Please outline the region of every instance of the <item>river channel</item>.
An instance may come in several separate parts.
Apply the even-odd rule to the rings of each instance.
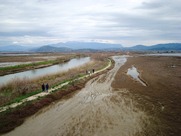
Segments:
[[[43,68],[31,70],[26,71],[13,74],[6,75],[4,76],[0,76],[0,85],[6,84],[6,83],[10,82],[15,79],[22,79],[26,78],[31,79],[36,78],[50,74],[53,74],[59,72],[64,72],[72,68],[78,67],[89,62],[90,61],[90,57],[87,57],[83,58],[76,58],[72,59],[69,61],[65,63],[61,64],[59,64]]]

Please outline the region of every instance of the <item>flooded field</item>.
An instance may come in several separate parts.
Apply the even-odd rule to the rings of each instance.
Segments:
[[[143,56],[171,56],[169,57],[174,56],[176,57],[177,55],[177,57],[181,57],[181,53],[157,53],[153,54],[146,54]]]
[[[37,55],[33,53],[32,54],[26,53],[0,53],[0,56],[26,56]]]
[[[35,56],[30,58],[35,61],[18,62],[10,62],[12,61],[6,62],[0,62],[0,67],[4,67],[15,66],[25,64],[29,64],[33,63],[42,62],[39,60],[53,60],[61,58],[63,56]],[[22,54],[20,55],[20,54],[17,56],[21,56],[21,55],[23,56],[26,54]],[[13,54],[11,55],[15,55],[15,56],[17,55]],[[27,56],[29,56],[28,54]]]
[[[55,65],[48,67],[37,69],[21,72],[13,74],[6,75],[4,76],[0,76],[0,82],[1,80],[0,85],[1,85],[5,84],[11,81],[11,80],[18,79],[28,78],[29,79],[40,77],[48,74],[52,74],[54,73],[66,71],[72,68],[74,68],[80,66],[89,62],[90,60],[90,58],[88,57],[84,57],[86,58],[81,58],[73,59],[66,63],[62,64]]]
[[[64,58],[70,58],[74,56],[75,56],[75,54],[71,54],[55,53],[39,53],[25,54],[21,53],[17,54],[19,53],[10,54],[4,53],[0,53],[0,63],[8,63],[6,62],[12,63],[17,62],[15,63],[26,62],[34,62],[41,61],[52,60]]]

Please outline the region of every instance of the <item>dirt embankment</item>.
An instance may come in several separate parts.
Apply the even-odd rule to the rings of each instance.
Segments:
[[[70,135],[103,136],[110,135],[133,136],[163,136],[180,135],[180,128],[181,124],[180,119],[180,94],[181,86],[179,85],[180,81],[180,75],[177,73],[181,73],[180,64],[180,58],[170,57],[136,57],[128,58],[128,62],[124,57],[116,57],[115,60],[116,61],[115,66],[112,70],[100,76],[94,78],[89,81],[82,90],[81,90],[73,97],[67,100],[63,100],[51,105],[48,107],[40,111],[36,114],[25,121],[22,125],[11,132],[6,134],[7,136],[16,135],[25,135],[29,136],[36,135],[59,135],[66,136]],[[133,65],[136,67],[140,73],[141,79],[145,81],[148,86],[144,86],[138,82],[135,81],[130,77],[126,75],[127,69]]]
[[[133,57],[129,58],[125,64],[118,72],[112,85],[115,88],[125,88],[129,90],[133,97],[137,102],[137,107],[147,112],[152,118],[152,126],[159,126],[154,130],[156,133],[156,135],[166,135],[170,136],[174,135],[180,135],[181,133],[181,95],[181,57],[157,57],[151,56],[153,57]],[[133,64],[136,67],[140,73],[141,79],[147,83],[147,87],[142,86],[139,82],[132,80],[132,78],[126,75],[127,69],[132,67]]]
[[[150,126],[149,118],[144,111],[140,110],[136,107],[131,95],[127,89],[119,89],[118,88],[116,92],[111,86],[111,85],[118,70],[125,62],[127,58],[121,57],[116,57],[115,59],[116,63],[114,68],[110,71],[100,76],[96,77],[89,81],[83,89],[72,98],[68,99],[70,100],[61,101],[43,110],[37,114],[30,118],[22,125],[6,135],[25,135],[29,136],[34,135],[38,135],[42,136],[47,135],[60,135],[65,136],[72,135],[70,136],[79,135],[83,135],[90,136],[94,135],[101,136],[115,135],[128,136],[138,135],[142,136],[145,126]]]
[[[114,67],[114,63],[112,60],[112,64],[108,69],[101,72],[96,73],[93,75],[87,77],[79,81],[76,81],[67,86],[62,88],[56,92],[52,93],[51,93],[45,97],[42,98],[31,102],[28,102],[14,109],[11,109],[4,113],[0,114],[0,134],[8,132],[12,130],[16,127],[22,124],[27,117],[32,115],[39,111],[41,109],[59,100],[65,99],[63,100],[65,100],[72,97],[72,96],[82,88],[83,88],[86,82],[91,79],[108,71]],[[94,68],[100,68],[99,64],[103,64],[101,63],[96,63],[95,65],[94,63]],[[72,74],[72,72],[70,73],[69,71],[69,74]],[[84,71],[82,72],[85,72],[85,68]],[[79,70],[81,70],[80,67]],[[76,72],[75,69],[74,72]]]

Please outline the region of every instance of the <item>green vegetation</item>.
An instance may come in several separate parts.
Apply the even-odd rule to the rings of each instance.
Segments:
[[[0,87],[0,106],[2,106],[16,102],[20,101],[23,99],[38,93],[41,92],[41,86],[43,83],[47,83],[49,84],[51,88],[55,88],[57,86],[66,82],[70,82],[72,83],[69,83],[73,85],[77,83],[77,79],[76,81],[72,81],[75,79],[83,76],[86,74],[86,70],[91,70],[93,67],[96,71],[97,70],[104,68],[107,64],[107,56],[93,55],[95,56],[90,58],[93,58],[93,61],[83,66],[69,70],[69,71],[62,73],[58,73],[50,75],[48,75],[34,79],[30,80],[25,78],[26,79],[15,79],[11,82],[5,85]],[[53,61],[47,61],[44,63],[43,64],[52,62],[50,63],[62,62],[70,59],[70,57],[68,58],[66,58]],[[38,63],[41,64],[43,63]]]
[[[23,64],[14,66],[2,67],[1,66],[0,70],[4,71],[9,70],[20,69],[28,67],[35,67],[41,65],[55,64],[59,63],[61,61],[55,60],[47,60],[49,61],[35,62],[37,63]]]
[[[2,106],[10,105],[10,104],[19,102],[24,99],[37,94],[41,92],[41,90],[36,90],[38,91],[31,92],[24,95],[19,96],[12,100],[8,103]]]
[[[9,105],[13,103],[19,102],[24,99],[37,94],[40,93],[41,93],[42,90],[39,90],[35,91],[22,95],[19,96],[14,99],[8,103],[2,106],[4,106]],[[67,79],[63,81],[58,84],[53,86],[52,88],[53,88],[61,84],[68,82],[71,82],[68,84],[72,85],[76,83],[78,81],[74,81],[75,79],[80,77],[81,76],[83,75],[78,75],[70,79]],[[6,92],[2,94],[9,96],[8,95],[12,94],[10,92]],[[55,92],[59,90],[60,90],[60,88],[53,91],[54,92]],[[66,86],[61,87],[64,88],[66,88]]]

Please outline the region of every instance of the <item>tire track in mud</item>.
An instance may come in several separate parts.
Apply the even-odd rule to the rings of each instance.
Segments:
[[[114,92],[111,84],[114,79],[114,77],[120,67],[124,64],[126,60],[125,58],[115,57],[114,59],[116,62],[115,68],[106,74],[102,75],[97,78],[92,80],[87,83],[85,88],[81,91],[85,93],[80,93],[78,96],[84,98],[79,100],[82,105],[82,108],[80,114],[72,116],[72,120],[70,122],[66,122],[65,127],[64,133],[62,135],[91,135],[89,136],[96,135],[119,135],[124,136],[129,135],[131,136],[142,132],[142,128],[144,124],[144,120],[147,118],[144,112],[140,111],[134,107],[132,100],[129,98],[125,98],[121,93],[128,93],[127,89],[121,89],[118,91]]]
[[[36,116],[34,116],[27,120],[24,124],[6,135],[37,135],[42,136],[46,135],[55,136],[69,136],[67,135],[76,136],[102,136],[113,135],[130,136],[142,134],[144,123],[148,118],[144,112],[136,108],[133,103],[132,99],[124,95],[125,94],[130,93],[125,89],[120,89],[115,92],[111,86],[115,75],[121,66],[126,62],[126,58],[124,56],[120,57],[112,57],[116,61],[115,66],[112,70],[107,73],[93,79],[89,81],[83,89],[76,95],[72,98],[66,101],[58,103],[48,108],[47,111]]]

